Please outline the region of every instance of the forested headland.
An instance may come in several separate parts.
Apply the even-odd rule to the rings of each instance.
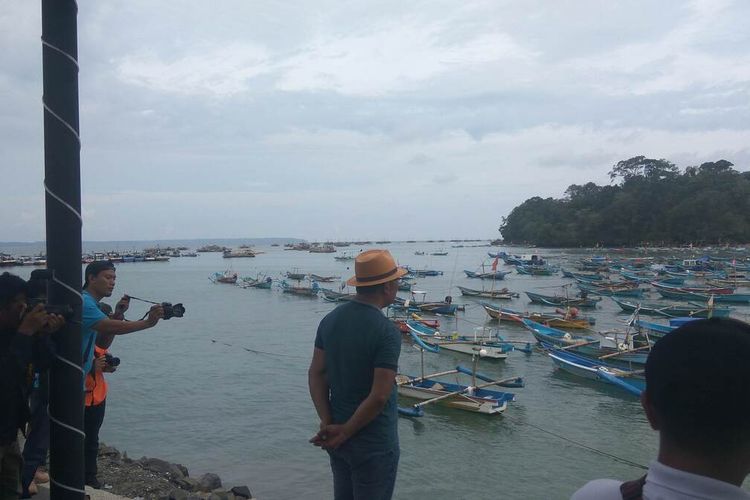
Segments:
[[[608,173],[613,184],[600,186],[592,182],[582,185],[569,185],[562,199],[533,197],[514,208],[507,217],[503,217],[499,230],[505,243],[524,244],[552,247],[663,245],[668,244],[694,244],[698,245],[744,243],[750,242],[750,172],[736,171],[730,161],[720,160],[687,167],[683,172],[670,161],[637,156],[617,162]]]

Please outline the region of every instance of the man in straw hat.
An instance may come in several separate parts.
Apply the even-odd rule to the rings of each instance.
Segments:
[[[312,361],[308,372],[310,393],[320,420],[320,430],[309,442],[328,451],[334,480],[334,496],[336,500],[352,499],[389,500],[393,493],[399,457],[397,426],[397,392],[394,384],[401,344],[401,334],[380,310],[394,302],[398,289],[398,280],[408,272],[398,266],[388,250],[368,250],[355,258],[355,275],[346,282],[357,290],[355,299],[339,306],[323,318],[318,327]]]

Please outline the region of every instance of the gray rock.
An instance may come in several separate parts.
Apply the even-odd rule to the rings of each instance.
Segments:
[[[208,498],[208,500],[229,500],[229,495],[227,491],[219,489],[215,489]]]
[[[189,475],[188,468],[181,464],[172,464],[180,470],[185,477],[188,477]]]
[[[187,500],[188,496],[186,491],[179,489],[174,489],[170,492],[169,496],[169,500]]]
[[[120,456],[120,452],[116,448],[105,445],[101,445],[98,451],[98,456],[106,456],[119,458]]]
[[[231,489],[231,492],[237,497],[242,497],[246,499],[248,499],[252,498],[252,494],[249,489],[248,487],[243,485],[244,486],[236,486]]]
[[[187,500],[204,500],[203,497],[193,494],[189,495],[188,494]]]
[[[181,488],[188,491],[197,491],[200,487],[199,481],[193,478],[187,477],[181,477],[177,478],[173,478],[172,482]]]
[[[222,484],[219,476],[213,473],[206,473],[199,478],[199,487],[201,491],[207,492],[215,490],[221,488]]]
[[[137,461],[139,462],[144,469],[161,474],[167,474],[172,478],[180,478],[184,477],[182,470],[176,465],[157,458],[151,458],[143,457]]]

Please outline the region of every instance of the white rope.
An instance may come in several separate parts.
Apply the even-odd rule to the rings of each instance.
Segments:
[[[56,354],[56,359],[57,359],[81,372],[82,376],[84,373],[82,367],[71,361],[63,357],[58,354],[57,356]]]
[[[79,429],[64,423],[52,416],[50,412],[48,406],[48,416],[50,420],[56,424],[77,434],[85,438],[85,432]]]
[[[85,495],[86,491],[84,490],[65,485],[54,480],[54,479],[51,475],[50,478],[50,482],[56,486],[73,492],[80,493]]]
[[[43,105],[44,109],[63,124],[67,128],[73,133],[80,147],[80,137],[78,131],[67,122],[54,112],[47,106],[46,102],[43,101]]]
[[[67,58],[75,65],[77,69],[81,69],[79,67],[78,61],[71,55],[59,48],[47,42],[43,39],[42,40],[42,44],[47,47],[61,54]]]
[[[78,211],[48,188],[45,180],[44,186],[47,193],[65,207],[69,210],[74,213],[81,223],[82,225],[82,216]],[[81,297],[80,293],[61,282],[54,280],[68,289],[72,292]]]
[[[53,274],[53,281],[58,284],[62,286],[75,295],[82,301],[83,301],[82,293],[79,292],[75,289],[65,283],[61,281],[55,276]],[[75,210],[71,208],[71,211],[72,209],[75,213]]]

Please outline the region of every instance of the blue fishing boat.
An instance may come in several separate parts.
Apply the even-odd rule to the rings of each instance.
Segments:
[[[556,307],[565,306],[571,306],[589,308],[594,308],[601,299],[602,298],[580,297],[568,297],[556,295],[550,296],[527,291],[526,294],[533,303]]]
[[[634,395],[640,396],[641,392],[645,389],[645,378],[642,370],[624,370],[600,361],[596,361],[584,356],[581,356],[554,346],[549,345],[547,354],[559,368],[571,374],[592,380],[602,381],[623,389]]]
[[[655,302],[638,302],[625,300],[612,297],[613,301],[620,306],[622,310],[629,313],[634,313],[638,308],[639,314],[647,315],[662,316],[671,318],[682,317],[705,318],[710,317],[729,317],[732,308],[716,306],[710,309],[704,304],[688,303],[688,305],[670,304],[663,304]]]
[[[599,285],[583,283],[579,282],[577,285],[579,289],[592,294],[604,296],[636,297],[643,297],[644,290],[637,287],[621,285],[622,284],[614,285]]]
[[[511,274],[511,271],[502,271],[504,270],[485,272],[475,272],[467,270],[464,270],[464,272],[468,278],[471,278],[487,280],[503,280],[507,274]]]
[[[504,341],[502,338],[453,334],[445,334],[418,321],[409,320],[406,324],[413,338],[418,339],[430,346],[438,348],[436,352],[443,350],[488,359],[499,360],[507,358],[509,352],[514,350],[513,345]]]

